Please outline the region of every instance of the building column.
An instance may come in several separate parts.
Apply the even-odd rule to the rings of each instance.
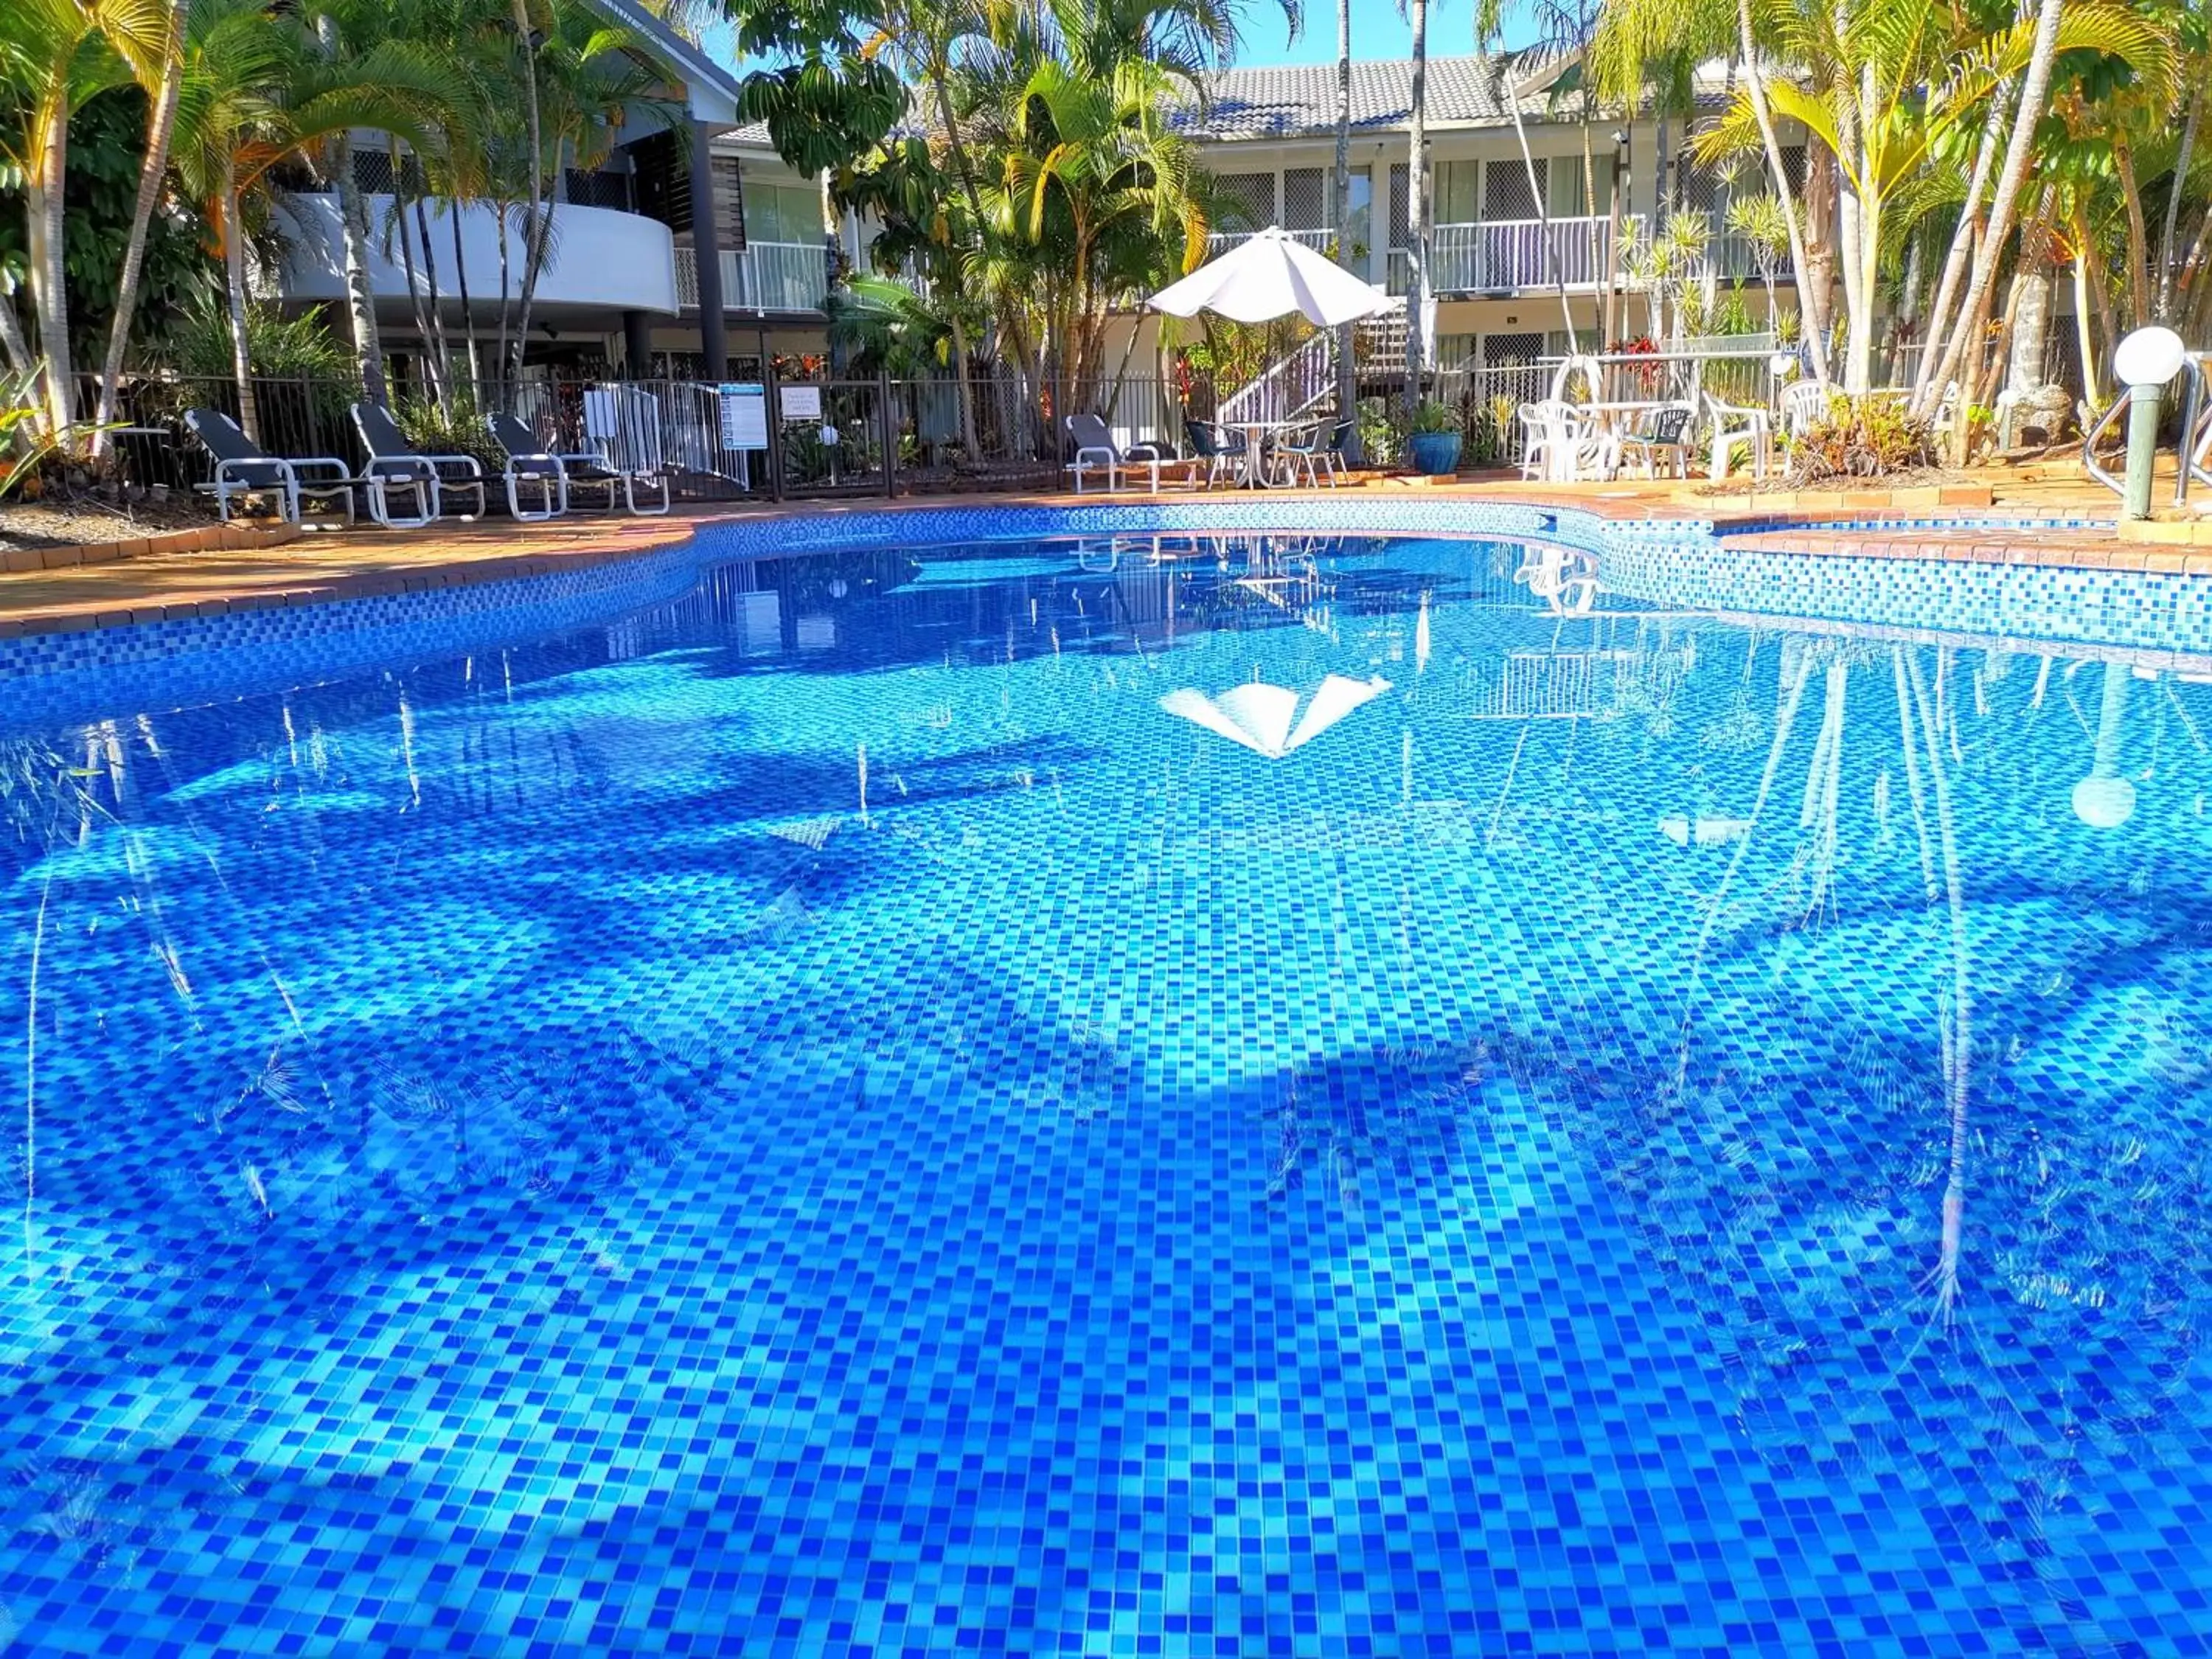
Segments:
[[[703,124],[692,124],[691,229],[694,246],[705,379],[718,381],[727,379],[726,329],[708,132]]]
[[[622,316],[628,379],[634,380],[649,377],[653,372],[650,341],[651,325],[647,314],[641,310],[626,309]]]

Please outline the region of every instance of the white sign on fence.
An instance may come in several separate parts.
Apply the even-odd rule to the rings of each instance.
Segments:
[[[723,383],[719,386],[721,445],[726,450],[738,451],[764,449],[768,446],[765,392],[761,383]]]
[[[781,417],[784,422],[819,421],[822,416],[821,388],[817,386],[791,386],[779,388],[779,403]]]

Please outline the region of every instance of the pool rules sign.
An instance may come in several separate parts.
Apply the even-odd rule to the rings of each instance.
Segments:
[[[761,383],[723,383],[720,385],[721,442],[726,451],[764,450],[768,446],[765,391]]]

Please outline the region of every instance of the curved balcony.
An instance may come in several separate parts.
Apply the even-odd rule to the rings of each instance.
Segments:
[[[550,256],[538,283],[533,308],[548,323],[580,310],[631,309],[671,316],[678,311],[672,238],[667,227],[651,217],[615,210],[562,202],[555,210]],[[337,197],[334,194],[298,194],[289,198],[281,227],[290,241],[277,286],[279,298],[313,302],[343,301],[346,290]],[[452,204],[425,204],[440,292],[447,304],[458,298],[457,265],[464,263],[472,304],[479,309],[497,305],[501,266],[501,231],[495,210],[478,204],[459,207],[459,254],[457,261]],[[384,234],[393,198],[375,193],[367,197],[370,222],[370,277],[373,293],[381,301],[405,302],[410,297],[398,237]],[[525,252],[519,215],[505,230],[509,279],[518,290]],[[422,248],[416,243],[417,286],[428,292]]]

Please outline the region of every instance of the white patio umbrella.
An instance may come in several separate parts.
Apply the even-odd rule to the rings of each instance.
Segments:
[[[1158,311],[1186,318],[1206,308],[1238,322],[1259,323],[1297,312],[1319,326],[1333,326],[1369,315],[1389,305],[1387,295],[1294,240],[1279,228],[1270,226],[1150,298],[1147,305]]]

